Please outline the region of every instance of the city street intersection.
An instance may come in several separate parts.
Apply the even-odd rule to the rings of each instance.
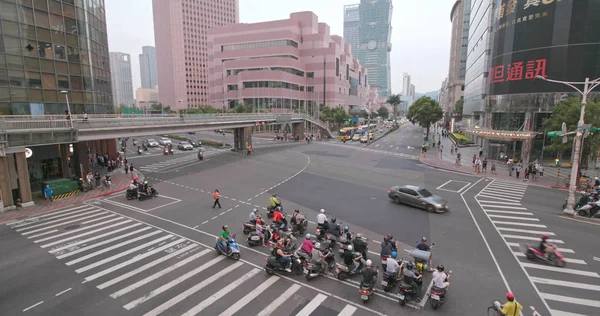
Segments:
[[[210,149],[204,162],[198,161],[195,152],[168,156],[159,155],[131,160],[160,193],[158,198],[141,202],[126,200],[123,192],[0,226],[2,296],[0,315],[342,315],[482,315],[494,300],[504,301],[504,294],[510,289],[524,306],[526,315],[566,315],[596,315],[600,304],[599,252],[595,241],[598,225],[561,218],[561,207],[567,192],[520,183],[442,171],[423,166],[418,160],[418,151],[408,148],[420,145],[423,130],[409,124],[368,146],[345,145],[337,141],[265,146],[250,155]],[[355,232],[360,232],[369,238],[369,257],[379,265],[380,242],[385,234],[393,234],[400,243],[398,256],[409,258],[408,250],[423,236],[434,242],[433,265],[442,264],[453,274],[445,305],[438,312],[431,309],[426,294],[421,302],[401,308],[396,297],[397,288],[387,294],[378,288],[370,303],[362,304],[358,290],[359,276],[343,282],[332,276],[306,281],[303,276],[280,274],[268,276],[263,269],[269,248],[247,247],[241,227],[254,207],[265,215],[269,196],[275,193],[282,199],[285,213],[300,209],[310,221],[309,232],[314,232],[316,214],[321,208]],[[434,214],[391,202],[387,196],[388,187],[403,184],[420,185],[449,201],[450,213]],[[520,248],[523,243],[538,244],[541,233],[548,233],[568,260],[566,268],[557,268],[525,259]],[[229,225],[241,247],[241,260],[237,263],[214,252],[215,238],[224,224]],[[220,190],[222,208],[212,209],[214,189]],[[431,274],[426,272],[423,293],[431,283]],[[173,164],[167,163],[184,157],[193,157]]]

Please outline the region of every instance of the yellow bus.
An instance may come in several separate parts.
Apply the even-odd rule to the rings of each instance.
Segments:
[[[355,129],[354,127],[348,127],[340,129],[338,133],[340,141],[342,141],[346,140],[346,141],[350,140],[352,136]]]
[[[372,124],[366,125],[367,124],[359,126],[358,125],[358,130],[366,130],[368,126],[369,130],[373,130],[376,129],[377,124]]]

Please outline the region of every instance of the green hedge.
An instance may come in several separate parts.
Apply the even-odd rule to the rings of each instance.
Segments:
[[[215,147],[220,148],[225,146],[222,142],[210,141],[212,140],[196,139],[200,142],[205,146]],[[187,136],[175,135],[173,134],[169,134],[164,137],[166,137],[182,141],[185,141],[189,138]]]

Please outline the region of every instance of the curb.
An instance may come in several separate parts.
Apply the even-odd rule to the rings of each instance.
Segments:
[[[454,169],[444,167],[440,167],[423,161],[419,158],[419,162],[423,164],[424,165],[431,167],[435,169],[445,170],[472,176],[480,177],[484,177],[488,178],[487,176],[483,176],[466,172]],[[532,183],[528,182],[528,185],[531,185],[540,187],[557,189],[565,191],[569,190],[566,187],[549,185],[545,185],[534,183]],[[489,177],[491,179],[495,179],[497,178]]]
[[[369,142],[365,147],[368,147],[374,143],[387,136],[390,134],[399,130],[405,125],[407,124],[405,123],[401,125],[400,124],[398,128],[392,131],[389,131],[385,133],[385,134],[378,138],[374,139],[374,140]]]

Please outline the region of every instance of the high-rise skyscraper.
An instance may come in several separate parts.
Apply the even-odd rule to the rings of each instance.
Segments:
[[[130,106],[136,104],[133,96],[133,87],[130,55],[125,53],[115,52],[110,52],[110,60],[111,78],[113,97],[113,106],[125,105]]]
[[[153,0],[153,13],[157,66],[158,74],[159,98],[161,103],[174,109],[181,109],[209,105],[208,68],[208,54],[207,31],[209,29],[239,22],[239,0],[212,0],[196,1],[166,0]],[[240,42],[248,40],[241,37]]]
[[[359,45],[360,41],[359,37],[360,19],[360,4],[354,4],[350,5],[344,5],[344,33],[343,37],[346,43],[350,44],[352,48],[352,54],[357,57],[359,53]]]
[[[407,72],[403,73],[403,79],[402,90],[401,94],[404,96],[409,96],[410,94],[411,81],[411,77]]]
[[[141,84],[142,88],[153,89],[158,85],[157,76],[156,55],[156,51],[155,47],[151,46],[142,46],[142,54],[139,55],[140,68]]]
[[[471,0],[456,0],[451,12],[450,16],[452,27],[451,43],[449,65],[448,80],[445,87],[446,90],[445,95],[444,104],[441,104],[448,116],[445,118],[449,119],[454,106],[456,102],[463,98],[463,94],[465,83],[466,64],[469,29],[469,21],[471,4]],[[461,115],[463,113],[454,113]]]
[[[367,69],[368,81],[369,85],[379,87],[381,95],[385,97],[391,94],[391,71],[390,54],[392,47],[391,42],[391,23],[393,7],[391,0],[361,0],[360,4],[359,13],[360,24],[359,31],[359,62]]]

